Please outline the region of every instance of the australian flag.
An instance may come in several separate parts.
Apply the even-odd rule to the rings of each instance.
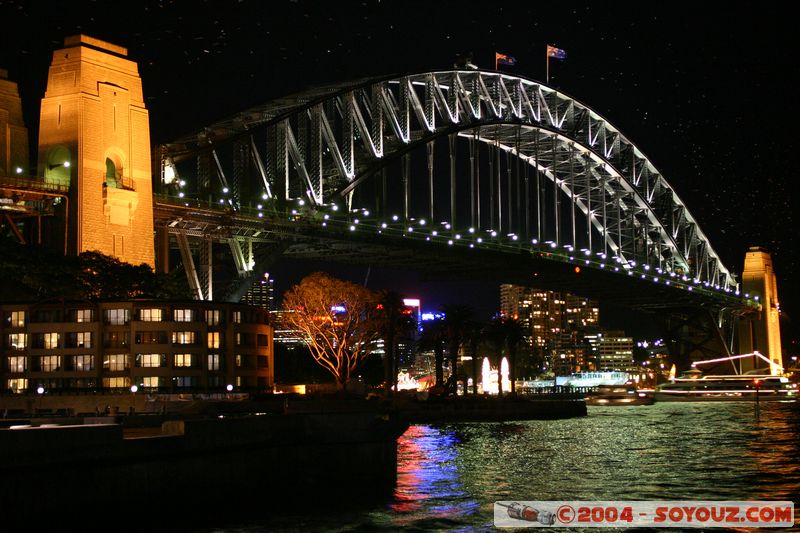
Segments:
[[[547,56],[551,58],[562,60],[566,59],[566,54],[565,50],[549,45],[547,45]]]
[[[496,65],[507,65],[512,66],[516,64],[516,60],[514,57],[510,56],[504,54],[496,53]]]

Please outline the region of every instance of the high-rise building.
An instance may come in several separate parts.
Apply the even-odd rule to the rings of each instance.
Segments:
[[[269,273],[265,273],[261,279],[255,281],[249,288],[246,294],[242,297],[241,302],[250,305],[260,307],[268,312],[272,312],[276,311],[274,300],[274,279],[270,278]]]
[[[628,337],[621,331],[607,331],[598,337],[597,370],[602,371],[614,370],[623,371],[638,371],[633,362],[633,349],[634,343],[632,337]]]
[[[583,333],[597,327],[599,319],[599,308],[596,301],[570,294],[506,284],[500,287],[501,315],[518,319],[525,331],[526,338],[532,350],[551,362],[549,366],[563,373],[584,369],[587,365],[585,344],[583,340]]]

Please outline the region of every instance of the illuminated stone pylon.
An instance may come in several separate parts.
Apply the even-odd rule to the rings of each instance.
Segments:
[[[144,104],[141,80],[136,63],[126,58],[128,52],[125,48],[82,35],[65,38],[64,49],[55,50],[49,72],[46,94],[42,101],[39,140],[39,172],[47,183],[57,183],[70,186],[67,218],[69,239],[66,249],[71,255],[87,251],[99,251],[129,263],[154,265],[154,253],[149,116]]]
[[[7,76],[8,72],[0,68],[0,176],[11,176],[26,175],[28,167],[28,132],[23,120],[21,101],[16,83],[9,80]]]
[[[780,311],[777,290],[777,285],[771,257],[768,252],[759,247],[751,247],[746,254],[742,276],[742,291],[752,296],[758,296],[763,309],[758,315],[743,319],[740,326],[739,337],[739,345],[741,353],[750,353],[756,350],[779,366],[771,365],[771,374],[777,374],[782,366],[782,354],[779,323]],[[742,372],[753,369],[754,361],[748,359],[743,361]]]

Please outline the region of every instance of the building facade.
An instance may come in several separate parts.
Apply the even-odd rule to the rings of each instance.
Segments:
[[[91,303],[81,302],[51,304],[1,304],[0,337],[2,343],[0,353],[0,389],[7,393],[22,393],[34,391],[41,387],[49,391],[79,392],[128,389],[133,385],[144,391],[173,392],[206,391],[224,391],[230,385],[238,390],[269,390],[274,384],[273,332],[266,310],[239,304],[195,301],[175,302],[138,300],[132,301]]]
[[[632,337],[628,337],[621,331],[607,331],[597,337],[597,370],[602,371],[609,371],[614,370],[618,371],[637,372],[638,370],[633,361],[633,349],[634,343]]]
[[[526,339],[533,352],[542,356],[548,365],[549,369],[561,375],[586,369],[590,362],[587,356],[587,347],[583,339],[584,333],[598,328],[599,316],[599,307],[596,301],[567,293],[563,293],[507,284],[502,284],[500,289],[501,315],[517,319],[523,327]]]

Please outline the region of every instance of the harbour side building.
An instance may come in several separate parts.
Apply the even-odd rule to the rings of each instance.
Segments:
[[[237,390],[269,390],[274,384],[273,332],[265,309],[240,304],[202,301],[175,302],[135,300],[130,301],[91,303],[1,304],[0,337],[2,343],[0,351],[0,388],[4,394],[30,393],[41,387],[50,392],[120,391],[137,384],[139,390],[165,393],[226,391],[230,385]]]

